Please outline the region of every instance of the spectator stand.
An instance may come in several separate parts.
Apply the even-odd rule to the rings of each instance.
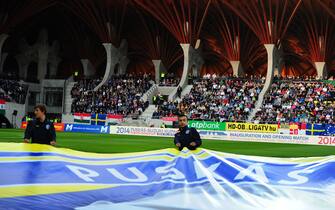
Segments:
[[[280,122],[281,123],[322,123],[333,124],[334,120],[335,100],[334,101],[335,91],[334,86],[332,82],[325,82],[321,80],[317,80],[314,78],[291,78],[289,79],[275,79],[268,93],[267,94],[261,107],[257,112],[253,120],[257,122],[264,123]]]
[[[119,114],[127,117],[138,118],[141,114],[149,105],[149,101],[142,101],[140,97],[149,90],[152,85],[150,78],[145,76],[139,77],[141,76],[124,75],[126,76],[113,76],[106,84],[102,86],[96,91],[92,91],[100,81],[98,80],[81,80],[72,89],[71,93],[73,100],[71,112],[97,113],[114,114]]]

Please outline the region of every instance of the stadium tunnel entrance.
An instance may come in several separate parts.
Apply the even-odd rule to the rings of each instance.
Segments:
[[[12,126],[10,122],[4,115],[0,115],[0,128],[12,128]]]

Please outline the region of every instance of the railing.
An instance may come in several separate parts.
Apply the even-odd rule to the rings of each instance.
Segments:
[[[149,100],[149,101],[151,100],[154,93],[158,87],[158,85],[154,84],[152,84],[152,85],[146,93],[145,92],[141,98],[141,100],[145,101]]]

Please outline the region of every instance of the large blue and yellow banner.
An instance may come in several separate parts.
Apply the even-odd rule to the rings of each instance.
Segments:
[[[277,210],[287,209],[320,210],[335,210],[335,156],[287,159],[257,157],[228,154],[204,149],[199,149],[195,151],[168,149],[146,152],[122,154],[97,154],[80,152],[67,149],[62,149],[44,145],[0,143],[0,209],[51,210],[65,210],[69,209],[84,210],[106,210],[110,209],[125,210],[176,209],[217,210],[221,209],[238,210],[254,210],[258,209]]]

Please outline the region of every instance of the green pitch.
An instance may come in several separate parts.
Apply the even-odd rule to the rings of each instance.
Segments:
[[[173,138],[138,136],[115,135],[101,134],[68,133],[61,133],[57,133],[57,147],[62,147],[82,151],[101,153],[114,153],[135,152],[161,149],[173,147]],[[335,147],[331,146],[318,146],[302,145],[282,144],[264,143],[242,142],[225,141],[207,140],[203,140],[203,148],[230,153],[250,155],[281,157],[305,157],[318,156],[335,155]],[[23,130],[13,129],[0,129],[0,142],[22,142],[23,134]]]

